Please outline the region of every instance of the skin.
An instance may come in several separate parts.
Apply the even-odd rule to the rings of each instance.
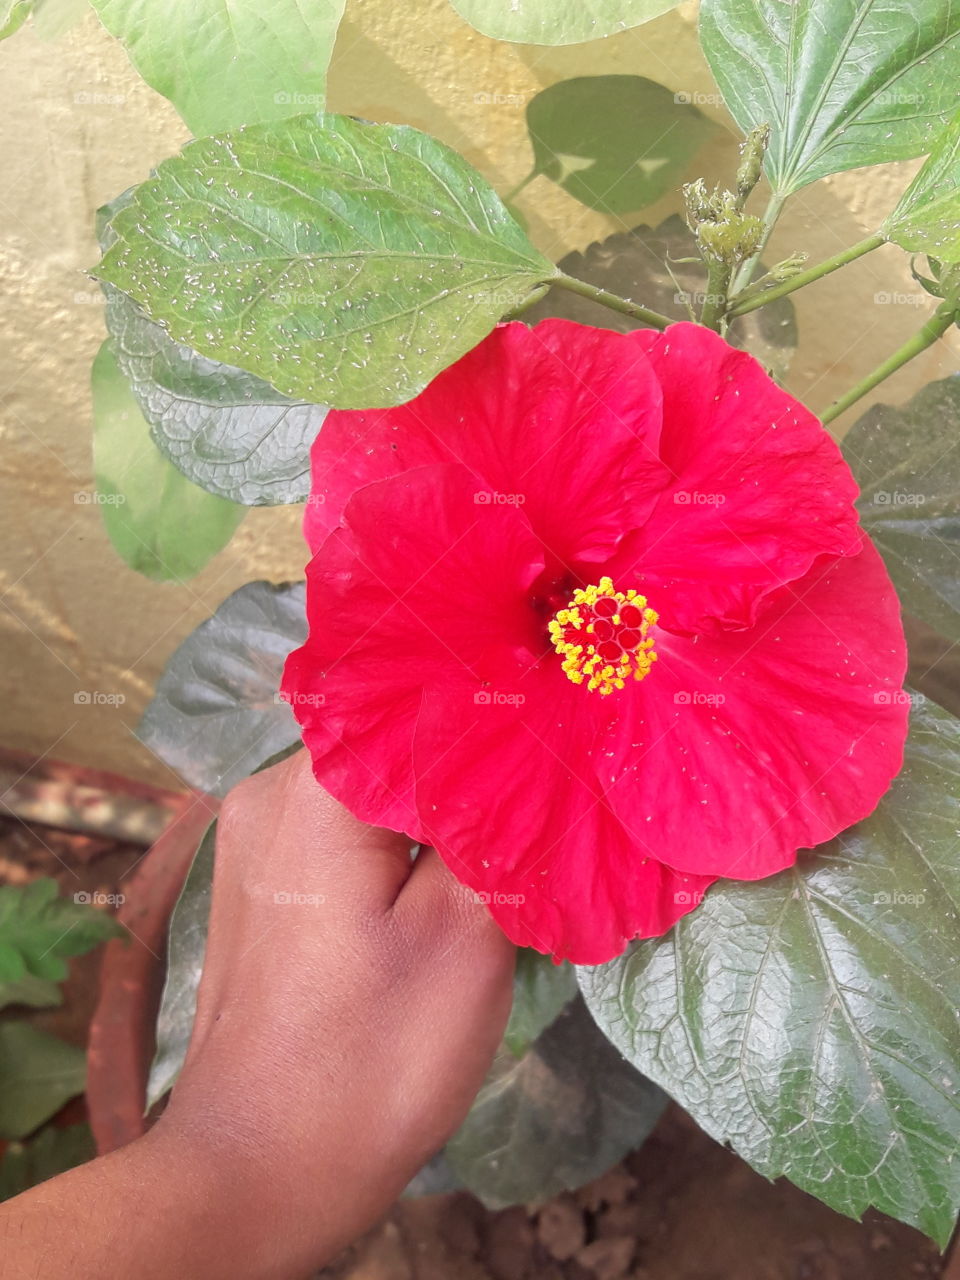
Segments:
[[[0,1206],[0,1277],[20,1280],[100,1280],[110,1277],[285,1280],[307,1276],[375,1222],[463,1119],[499,1044],[511,1003],[514,949],[470,892],[457,883],[431,850],[410,865],[409,840],[359,823],[316,785],[303,752],[239,785],[225,800],[219,826],[210,929],[197,1018],[186,1062],[168,1108],[150,1133],[127,1147],[43,1184]]]

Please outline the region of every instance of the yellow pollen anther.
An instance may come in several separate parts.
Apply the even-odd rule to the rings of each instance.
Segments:
[[[557,653],[563,658],[562,670],[574,684],[586,684],[587,689],[605,696],[617,689],[624,689],[627,679],[642,680],[648,674],[657,656],[653,648],[654,640],[647,633],[658,620],[658,614],[648,606],[646,598],[632,588],[625,593],[615,591],[610,577],[602,577],[598,584],[575,590],[572,600],[550,620],[548,630]]]

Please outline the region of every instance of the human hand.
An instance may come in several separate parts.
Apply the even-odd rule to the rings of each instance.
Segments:
[[[302,1237],[304,1259],[318,1248],[328,1256],[372,1223],[461,1122],[492,1060],[510,1009],[514,950],[473,895],[456,881],[432,850],[411,865],[409,839],[359,823],[314,782],[306,751],[242,783],[226,798],[219,824],[207,953],[190,1052],[163,1122],[164,1130],[183,1134],[245,1170],[260,1196],[270,1186],[286,1235]]]
[[[429,850],[411,866],[408,839],[357,822],[314,781],[306,751],[241,783],[224,802],[218,828],[211,919],[195,1024],[186,1063],[164,1114],[144,1139],[20,1196],[0,1212],[0,1229],[7,1227],[0,1275],[49,1279],[137,1275],[142,1280],[203,1276],[205,1280],[290,1280],[307,1275],[375,1221],[461,1122],[492,1060],[511,1006],[514,949],[485,911]]]

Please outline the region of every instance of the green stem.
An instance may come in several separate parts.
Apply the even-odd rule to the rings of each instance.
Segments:
[[[662,330],[675,321],[667,317],[631,301],[563,273],[559,273],[550,279],[550,283],[562,287],[655,328]]]
[[[705,297],[700,319],[701,324],[718,332],[723,330],[731,277],[731,265],[711,258],[708,262],[708,274]]]
[[[869,237],[813,267],[807,269],[779,284],[751,295],[740,302],[735,301],[727,314],[731,319],[751,312],[837,270],[886,243],[885,237],[877,234]]]
[[[781,214],[787,197],[776,193],[771,196],[763,217],[765,228],[761,241],[754,255],[743,263],[734,277],[731,288],[731,292],[738,293],[750,283],[757,265],[767,245]]]
[[[833,403],[820,417],[825,426],[833,421],[861,398],[915,357],[934,344],[951,326],[958,318],[957,300],[951,300],[942,304],[918,333],[842,397]]]

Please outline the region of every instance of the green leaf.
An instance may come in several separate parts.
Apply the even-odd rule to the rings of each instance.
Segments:
[[[198,789],[220,796],[269,758],[300,740],[299,730],[290,709],[277,693],[286,655],[306,639],[304,583],[280,585],[254,581],[228,596],[212,617],[198,627],[175,651],[162,675],[137,731],[145,745]]]
[[[522,304],[556,269],[533,248],[491,187],[455,152],[424,134],[404,126],[370,125],[340,115],[305,116],[189,144],[180,156],[164,162],[110,223],[118,238],[101,263],[97,274],[133,298],[178,341],[207,356],[255,373],[289,397],[346,408],[387,406],[413,398],[436,374],[478,343],[501,317]]]
[[[196,136],[244,125],[269,121],[323,106],[327,70],[345,0],[178,0],[92,0],[106,30],[123,42],[135,67],[152,87],[172,102]]]
[[[679,0],[452,0],[453,6],[463,18],[482,33],[493,38],[513,42],[550,45],[563,45],[599,39],[640,25],[674,8]]]
[[[543,1199],[594,1180],[646,1139],[666,1103],[660,1090],[626,1063],[595,1027],[579,999],[562,1012],[519,1061],[506,1049],[501,1049],[467,1119],[445,1148],[448,1164],[468,1188],[490,1208]]]
[[[94,362],[92,377],[94,408],[94,460],[98,501],[109,538],[124,561],[138,572],[158,580],[181,580],[193,575],[228,543],[244,513],[244,508],[203,491],[188,480],[159,453],[150,438],[149,430],[108,342],[103,345]]]
[[[593,285],[627,297],[674,319],[688,319],[684,298],[696,306],[707,287],[706,274],[692,234],[681,217],[674,214],[655,228],[643,225],[592,244],[583,252],[573,252],[560,262],[559,270]],[[791,298],[782,298],[732,322],[727,341],[754,354],[777,378],[785,377],[797,345],[797,326]],[[557,288],[521,317],[530,324],[550,315],[623,332],[644,326],[569,291]]]
[[[199,846],[170,921],[166,978],[157,1021],[156,1048],[147,1083],[147,1109],[152,1108],[173,1086],[184,1062],[195,1016],[197,996],[204,960],[211,900],[217,822],[212,822]]]
[[[30,973],[26,973],[18,979],[9,981],[0,981],[0,1009],[17,1005],[32,1008],[51,1008],[62,1004],[62,993],[57,983],[46,979],[39,978]],[[0,958],[2,958],[2,950],[4,943],[0,936]]]
[[[960,640],[960,455],[955,444],[960,434],[960,376],[955,375],[925,386],[904,406],[876,405],[860,418],[845,436],[841,446],[862,490],[859,506],[862,523],[881,551],[906,612],[913,614],[953,641]]]
[[[261,379],[234,367],[213,361],[172,340],[161,326],[149,320],[133,300],[111,285],[103,284],[107,326],[119,368],[128,382],[159,450],[183,475],[208,492],[242,505],[269,505],[304,501],[310,493],[309,450],[326,416],[327,408],[290,400]],[[98,239],[103,252],[116,240],[110,224],[117,212],[130,204],[136,188],[130,189],[97,212]]]
[[[661,84],[637,75],[584,76],[553,84],[533,97],[526,108],[526,119],[534,153],[534,172],[551,178],[582,203],[601,212],[620,214],[648,206],[678,184],[696,151],[717,128],[712,121]]]
[[[0,1160],[0,1203],[95,1157],[96,1151],[91,1131],[85,1123],[61,1127],[51,1125],[43,1128],[27,1143],[14,1142],[9,1145]]]
[[[86,1076],[86,1063],[84,1051],[24,1021],[0,1021],[0,1139],[19,1139],[32,1132],[57,1112],[67,1101],[84,1091]]]
[[[960,720],[926,702],[915,712],[905,769],[872,817],[776,877],[757,882],[721,882],[664,938],[638,943],[610,964],[579,970],[580,987],[600,1027],[635,1066],[663,1086],[718,1141],[727,1142],[763,1175],[785,1176],[841,1213],[859,1216],[869,1205],[922,1229],[945,1247],[960,1203],[960,1030],[958,1026],[960,931]]]
[[[208,359],[172,340],[161,326],[149,320],[130,298],[109,285],[106,318],[119,368],[127,380],[158,449],[185,477],[207,492],[242,505],[269,505],[304,501],[310,493],[309,451],[326,417],[326,407],[290,400],[251,373]]]
[[[75,26],[90,10],[90,0],[36,0],[33,11],[33,27],[40,39],[49,41],[57,39]]]
[[[514,1057],[522,1057],[538,1037],[559,1015],[562,1010],[577,994],[577,985],[574,967],[567,962],[555,964],[551,958],[527,948],[520,948],[517,953],[513,1003],[508,1024],[504,1034],[504,1042]]]
[[[431,1195],[445,1194],[462,1188],[463,1184],[451,1168],[442,1150],[430,1160],[409,1182],[402,1192],[403,1198],[413,1198]]]
[[[104,941],[124,934],[124,930],[107,914],[89,905],[83,900],[87,895],[79,894],[73,899],[58,897],[58,886],[54,879],[41,878],[22,886],[0,886],[0,982],[18,984],[31,975],[48,983],[62,981],[69,974],[64,958],[85,953]],[[44,990],[32,985],[35,994]]]
[[[773,129],[765,167],[774,190],[782,196],[822,177],[856,167],[910,158],[929,151],[946,119],[955,111],[957,57],[960,46],[960,10],[954,0],[920,0],[908,5],[892,5],[885,0],[701,0],[700,31],[704,52],[730,111],[743,132],[767,122]]]
[[[9,37],[19,29],[30,15],[34,6],[34,0],[0,0],[0,40]]]
[[[939,260],[951,263],[960,262],[960,115],[944,130],[931,153],[881,230],[885,236],[906,250],[928,254]]]

